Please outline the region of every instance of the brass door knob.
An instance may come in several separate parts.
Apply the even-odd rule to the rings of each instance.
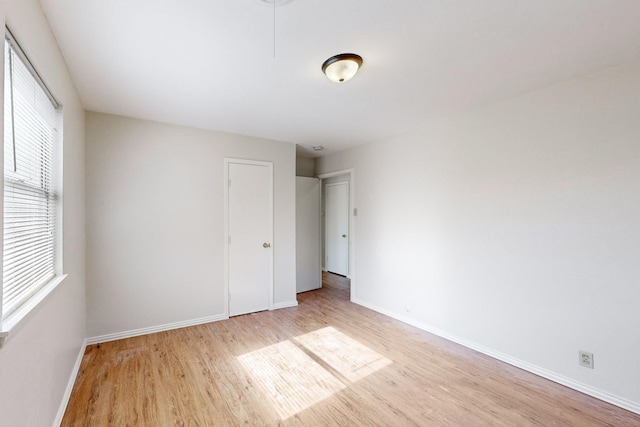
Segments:
[[[269,248],[271,246],[270,243],[265,243],[267,242],[263,243],[263,248]]]
[[[342,237],[345,238],[346,238],[346,234],[342,234]]]

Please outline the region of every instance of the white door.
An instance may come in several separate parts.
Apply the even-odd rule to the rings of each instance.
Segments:
[[[316,178],[304,177],[296,177],[296,292],[298,293],[320,288],[322,283],[321,268],[321,227],[320,180]]]
[[[228,196],[228,269],[229,315],[232,316],[270,309],[272,294],[272,163],[262,162],[227,160]]]
[[[326,237],[325,250],[326,261],[325,262],[325,267],[327,271],[346,276],[350,273],[348,272],[349,258],[349,182],[340,182],[342,183],[327,184],[326,189],[325,216],[325,233]]]

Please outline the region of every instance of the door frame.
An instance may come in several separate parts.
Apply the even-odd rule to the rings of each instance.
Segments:
[[[324,187],[325,191],[324,198],[324,231],[324,250],[325,258],[323,263],[324,265],[324,270],[329,271],[327,266],[329,241],[329,235],[327,232],[329,217],[327,214],[329,202],[328,192],[330,187],[346,185],[348,191],[346,195],[347,201],[346,219],[347,223],[347,233],[348,237],[347,242],[347,248],[346,255],[347,259],[345,276],[350,279],[350,260],[351,256],[350,252],[351,224],[350,216],[351,218],[350,191],[350,184],[347,180],[343,181],[327,183]]]
[[[349,206],[350,210],[349,215],[349,266],[348,264],[350,283],[350,300],[354,301],[356,293],[357,284],[356,265],[355,257],[356,239],[355,223],[357,218],[357,210],[355,196],[356,180],[354,168],[350,168],[317,174],[317,177],[322,180],[342,175],[349,175]],[[325,239],[324,234],[321,238]]]
[[[271,247],[269,251],[269,310],[273,310],[274,286],[274,238],[274,214],[273,209],[274,205],[273,172],[273,162],[246,159],[230,158],[224,157],[224,179],[223,183],[224,189],[224,299],[225,317],[228,318],[230,313],[229,300],[230,302],[229,265],[230,260],[229,247],[230,242],[229,217],[229,165],[234,164],[264,166],[269,169],[269,216],[269,236]]]

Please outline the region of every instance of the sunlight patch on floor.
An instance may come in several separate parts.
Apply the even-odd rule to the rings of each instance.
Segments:
[[[265,389],[281,419],[285,419],[303,410],[328,397],[337,391],[344,389],[346,386],[318,364],[304,352],[288,340],[238,357],[243,366]]]
[[[295,338],[295,341],[301,344],[316,355],[351,382],[355,382],[391,364],[392,361],[382,356],[368,347],[353,339],[332,327],[326,327]]]
[[[238,359],[246,370],[264,389],[282,421],[308,408],[348,386],[312,358],[306,351],[311,353],[349,382],[353,383],[391,364],[390,360],[332,327],[327,327],[297,337],[290,341],[285,341],[239,356]],[[294,342],[305,349],[299,348]]]

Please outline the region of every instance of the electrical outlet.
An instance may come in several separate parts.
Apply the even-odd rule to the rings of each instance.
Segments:
[[[582,366],[592,369],[594,369],[594,358],[593,353],[588,352],[584,351],[579,351],[579,364]]]

